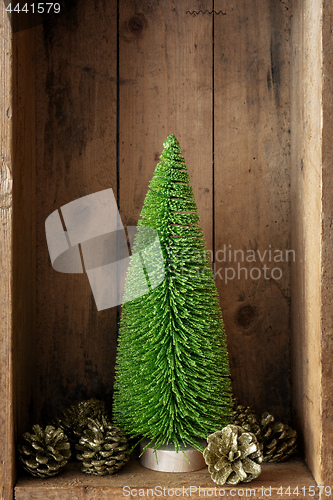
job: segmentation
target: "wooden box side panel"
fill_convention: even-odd
[[[320,484],[321,474],[320,448],[321,444],[321,380],[320,363],[321,359],[320,344],[320,317],[321,299],[320,288],[321,270],[320,266],[321,240],[321,118],[321,0],[309,0],[293,2],[292,33],[291,89],[291,108],[292,152],[291,160],[292,208],[292,245],[296,253],[296,261],[293,265],[292,275],[293,385],[293,399],[296,424],[304,441],[305,458],[315,478]]]
[[[13,57],[11,28],[3,1],[0,6],[0,45],[1,61],[0,84],[0,117],[1,145],[0,184],[0,434],[1,438],[0,455],[0,499],[5,500],[13,499],[13,488],[15,477],[14,421],[13,394],[14,385],[13,376],[13,340],[12,336],[13,326],[12,305],[13,301],[12,272],[13,259],[12,255],[13,219],[12,194],[13,179],[12,175],[13,169],[13,138],[12,115],[13,79]]]
[[[323,54],[323,76],[322,102],[323,106],[322,167],[322,275],[321,289],[322,297],[321,322],[322,335],[321,342],[321,389],[322,399],[321,404],[322,426],[321,475],[321,484],[333,484],[333,448],[331,443],[333,434],[333,421],[332,417],[333,407],[333,345],[332,341],[333,329],[333,239],[332,234],[333,206],[333,146],[332,142],[333,132],[332,120],[333,112],[333,46],[332,39],[333,7],[331,1],[324,1],[323,5],[322,32]]]

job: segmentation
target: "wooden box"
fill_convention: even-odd
[[[272,487],[271,497],[280,498],[278,487],[298,486],[300,496],[318,498],[321,489],[309,490],[310,485],[331,486],[333,482],[332,357],[333,300],[332,275],[333,142],[332,138],[333,78],[332,3],[328,0],[123,0],[75,0],[65,11],[13,33],[5,7],[1,2],[1,127],[0,344],[0,498],[44,499],[122,498],[124,483],[143,488],[161,484],[214,486],[206,471],[184,477],[143,471],[135,461],[114,478],[88,478],[73,467],[54,480],[44,481],[18,476],[15,461],[16,439],[35,422],[48,423],[61,409],[80,399],[96,396],[111,404],[119,307],[97,311],[86,274],[60,274],[51,267],[45,235],[45,219],[55,210],[80,197],[111,187],[116,194],[124,226],[136,224],[164,139],[172,132],[179,139],[189,171],[208,248],[214,258],[215,272],[228,339],[234,393],[245,404],[251,404],[258,412],[266,410],[298,429],[301,458],[283,464],[266,466],[262,476],[252,483],[258,498],[266,498],[260,487]]]

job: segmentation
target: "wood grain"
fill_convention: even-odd
[[[322,92],[322,117],[323,121],[322,136],[322,241],[321,286],[321,343],[320,347],[321,365],[321,392],[322,396],[321,407],[321,421],[322,435],[321,470],[319,478],[322,484],[333,484],[333,450],[330,444],[333,428],[332,418],[333,404],[332,392],[333,384],[333,372],[332,368],[333,350],[332,342],[333,320],[333,293],[332,286],[333,268],[332,264],[333,246],[332,236],[333,202],[332,198],[333,186],[333,175],[332,171],[333,157],[332,137],[333,133],[332,121],[333,111],[333,58],[332,35],[333,5],[329,2],[325,1],[323,5],[322,30],[322,59],[323,69]]]
[[[50,262],[45,236],[45,219],[55,210],[67,203],[86,195],[111,187],[116,197],[117,189],[117,159],[116,155],[117,99],[116,71],[117,59],[117,2],[92,2],[84,0],[77,3],[77,7],[37,28],[36,56],[38,63],[36,74],[37,116],[37,243],[37,305],[36,376],[34,390],[34,417],[36,421],[48,422],[59,414],[60,410],[78,400],[93,397],[104,399],[111,406],[117,325],[117,307],[97,311],[86,274],[65,274],[54,271]]]
[[[119,141],[120,145],[120,208],[123,221],[126,225],[136,225],[142,208],[148,185],[163,148],[163,141],[173,132],[180,143],[189,172],[208,249],[212,248],[212,74],[212,19],[209,15],[201,19],[185,13],[193,7],[192,0],[170,1],[155,1],[151,2],[127,0],[119,3],[119,78],[120,86],[119,99],[120,121]],[[212,8],[212,2],[196,1],[197,8]]]
[[[13,218],[12,191],[13,187],[13,126],[12,122],[13,110],[12,106],[13,88],[13,67],[15,59],[12,50],[12,38],[11,29],[3,2],[0,6],[0,50],[3,55],[0,74],[0,125],[1,135],[0,139],[1,149],[0,180],[0,219],[1,223],[0,234],[0,364],[0,434],[1,438],[0,455],[0,500],[9,500],[13,498],[13,488],[15,477],[14,417],[13,349],[13,316],[12,307],[13,301],[12,274],[13,254],[12,256]]]
[[[149,470],[141,466],[138,460],[132,460],[117,475],[106,477],[94,477],[81,473],[78,468],[78,464],[72,464],[60,475],[45,481],[29,477],[21,477],[15,488],[15,500],[38,500],[44,498],[51,500],[81,500],[89,498],[89,500],[110,499],[118,500],[128,497],[139,496],[153,498],[167,498],[177,494],[172,495],[172,489],[181,489],[181,498],[186,497],[183,493],[183,488],[191,498],[197,499],[209,496],[213,498],[230,497],[237,499],[251,496],[260,499],[281,499],[281,489],[279,496],[278,491],[282,485],[284,491],[290,486],[290,499],[303,498],[310,498],[319,499],[318,492],[311,474],[302,461],[294,459],[282,464],[264,464],[261,475],[250,483],[241,483],[235,487],[225,486],[219,487],[212,480],[206,468],[193,473],[161,473]],[[308,495],[310,485],[315,488],[310,490],[313,496]],[[133,496],[127,494],[133,489]],[[225,491],[219,493],[220,488]],[[295,491],[298,486],[298,495]],[[304,487],[305,495],[301,489]]]
[[[292,38],[291,91],[292,165],[292,244],[297,254],[297,259],[293,266],[292,281],[293,376],[293,403],[295,411],[295,421],[300,438],[304,443],[305,458],[317,481],[321,482],[321,471],[326,468],[321,459],[322,436],[321,379],[321,327],[320,322],[321,296],[320,292],[321,270],[321,176],[322,161],[321,144],[322,139],[321,122],[321,34],[320,1],[294,2],[293,9]]]
[[[33,405],[33,393],[32,389],[35,383],[35,350],[34,346],[36,331],[36,201],[35,193],[36,189],[36,139],[35,132],[36,128],[35,101],[35,30],[31,29],[18,32],[13,35],[13,48],[16,60],[14,77],[15,87],[13,106],[14,110],[13,117],[14,142],[13,155],[13,285],[14,308],[13,322],[15,369],[14,375],[15,385],[15,410],[18,416],[16,423],[16,430],[18,438],[27,427],[33,424],[31,412]]]
[[[244,404],[250,404],[258,411],[270,410],[277,418],[289,421],[291,396],[290,373],[290,261],[284,253],[290,249],[290,206],[289,75],[289,2],[252,1],[232,2],[217,0],[214,10],[226,12],[226,16],[214,15],[214,81],[215,231],[216,278],[227,334],[234,393]]]

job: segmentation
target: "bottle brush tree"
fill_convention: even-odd
[[[218,296],[187,168],[177,139],[172,135],[166,139],[160,161],[157,165],[145,199],[134,242],[132,258],[126,278],[124,304],[122,308],[117,356],[113,413],[114,419],[130,437],[146,437],[157,448],[165,444],[174,444],[177,451],[184,445],[191,445],[198,449],[203,449],[197,439],[206,437],[232,421],[232,396],[226,340]],[[152,241],[148,228],[156,230],[163,257],[162,267],[155,262],[152,251],[143,259],[134,258]],[[148,279],[153,275],[157,279],[159,274],[161,283],[154,288]],[[149,291],[139,296],[143,284],[143,279],[148,281]]]

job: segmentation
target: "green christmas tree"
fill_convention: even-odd
[[[115,421],[132,437],[144,436],[157,448],[164,444],[173,444],[178,452],[182,445],[191,445],[198,449],[203,449],[196,438],[205,438],[232,421],[232,401],[230,376],[225,334],[218,296],[193,193],[184,159],[177,139],[171,134],[164,144],[164,149],[151,181],[138,224],[138,231],[134,240],[133,253],[125,283],[125,301],[132,297],[138,297],[123,304],[122,309],[117,357],[113,412]],[[156,231],[163,256],[162,269],[152,250],[148,252],[144,259],[137,257],[148,246],[153,249]],[[153,288],[152,282],[161,283]]]

